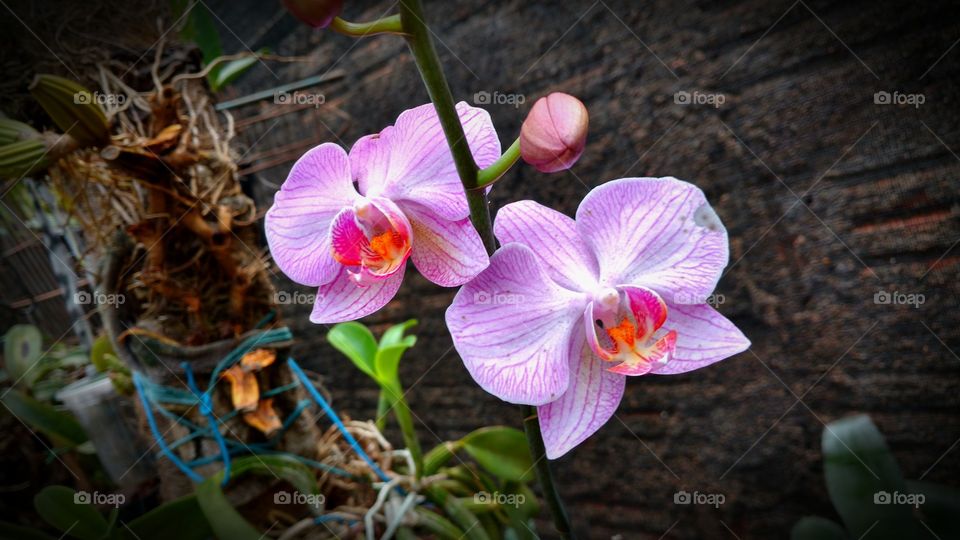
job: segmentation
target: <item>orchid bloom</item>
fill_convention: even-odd
[[[460,290],[445,315],[455,346],[474,380],[487,391],[508,402],[536,405],[548,458],[557,459],[602,427],[613,415],[623,396],[626,376],[684,373],[708,365],[747,349],[750,341],[729,321],[706,303],[728,261],[728,234],[699,188],[673,178],[629,178],[612,181],[592,190],[579,206],[575,220],[529,200],[503,206],[496,218],[494,231],[502,246],[492,257],[488,268]]]
[[[408,257],[426,278],[441,286],[461,286],[488,266],[489,260],[480,237],[469,221],[469,211],[455,166],[432,103],[402,112],[395,125],[358,140],[348,154],[342,147],[328,142],[311,149],[295,163],[266,215],[266,235],[274,259],[285,274],[298,283],[319,288],[310,318],[313,323],[331,323],[357,319],[377,311],[392,299],[400,286]],[[456,107],[478,167],[487,167],[500,156],[500,144],[488,112],[460,103]]]

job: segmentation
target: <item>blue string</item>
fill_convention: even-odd
[[[187,377],[187,382],[188,386],[193,393],[199,397],[200,401],[200,413],[207,418],[212,435],[220,448],[224,464],[222,486],[226,486],[230,480],[231,464],[230,455],[225,441],[219,429],[218,421],[213,413],[212,401],[210,392],[215,385],[216,380],[212,379],[207,391],[201,394],[196,384],[190,364],[184,360],[181,365]]]
[[[182,462],[176,454],[170,450],[158,428],[149,402],[145,391],[142,376],[139,372],[133,372],[133,379],[142,403],[150,429],[163,454],[193,481],[198,483],[203,481],[203,478]]]
[[[305,374],[293,358],[288,358],[288,364],[303,384],[303,385],[314,400],[324,411],[338,429],[354,451],[370,466],[380,479],[387,483],[390,479],[363,450],[353,436],[348,431],[336,413],[308,379]]]
[[[314,519],[314,524],[321,524],[327,522],[337,522],[346,523],[349,527],[358,522],[354,519],[344,518],[346,517],[331,514],[327,514],[319,516]]]

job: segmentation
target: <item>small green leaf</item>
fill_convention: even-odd
[[[415,336],[408,336],[398,344],[379,348],[375,355],[375,368],[376,378],[381,385],[394,389],[399,389],[399,374],[398,376],[399,363],[404,353],[408,348],[412,347],[416,340]]]
[[[516,429],[502,426],[495,426],[478,429],[462,439],[465,450],[484,468],[502,480],[526,482],[533,478],[533,462],[524,433]]]
[[[335,325],[330,331],[327,336],[328,341],[338,350],[346,356],[362,371],[372,378],[377,379],[374,362],[378,347],[373,335],[367,327],[357,322],[348,322]]]
[[[464,530],[464,535],[460,538],[467,538],[470,540],[489,540],[489,537],[476,515],[467,508],[458,498],[453,496],[436,486],[430,486],[425,489],[425,493],[430,500],[436,504],[442,507],[447,516],[459,527]]]
[[[216,70],[216,74],[211,73],[209,79],[208,78],[212,91],[217,92],[231,83],[260,60],[257,56],[250,56],[226,62],[220,65],[220,69]],[[266,54],[269,50],[265,48],[256,51],[258,55]]]
[[[455,442],[445,441],[428,452],[424,457],[424,469],[423,474],[427,476],[435,474],[440,468],[450,461],[456,452],[463,446],[460,441]]]
[[[834,506],[852,537],[859,538],[872,529],[871,537],[882,538],[915,538],[918,531],[909,506],[889,502],[896,494],[906,494],[906,486],[897,463],[889,450],[881,433],[865,414],[832,422],[826,426],[822,438],[823,457],[827,488]]]
[[[793,527],[790,538],[792,540],[848,540],[845,530],[838,524],[828,519],[814,516],[809,516],[800,519]]]
[[[176,538],[186,540],[203,540],[209,538],[213,533],[195,495],[188,495],[164,504],[125,524],[129,531],[129,540],[161,540],[169,538]]]
[[[308,467],[290,456],[280,455],[249,455],[232,460],[232,476],[236,477],[246,473],[252,473],[282,478],[303,494],[319,494],[319,487],[314,472]]]
[[[70,414],[58,410],[47,404],[38,401],[17,390],[10,390],[1,398],[3,404],[19,419],[34,429],[40,430],[53,439],[57,445],[75,446],[89,440],[80,424]]]
[[[383,333],[380,342],[380,347],[386,347],[399,344],[404,337],[404,333],[419,322],[415,319],[411,319],[402,323],[392,326]]]
[[[233,508],[221,489],[222,473],[212,476],[197,486],[196,494],[197,500],[207,521],[217,538],[235,540],[259,540],[264,537]]]
[[[105,536],[109,528],[108,522],[92,505],[82,501],[83,495],[65,486],[54,485],[44,488],[34,498],[34,507],[41,518],[54,528],[70,536],[84,540],[99,540]]]
[[[42,336],[38,328],[32,325],[21,325],[13,325],[4,336],[4,357],[9,375],[15,384],[20,383],[29,386],[34,379],[30,372],[43,353],[42,346]]]

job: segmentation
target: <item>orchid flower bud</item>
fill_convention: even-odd
[[[524,160],[541,172],[550,173],[569,169],[580,157],[585,147],[588,124],[588,111],[580,100],[568,94],[555,92],[536,101],[530,111],[521,128],[520,141],[520,152]]]
[[[315,28],[325,28],[341,13],[343,6],[343,0],[282,0],[283,6],[297,18],[303,22]]]

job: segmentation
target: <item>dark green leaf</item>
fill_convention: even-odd
[[[58,540],[57,538],[46,533],[32,528],[6,522],[0,521],[0,539],[19,540]]]
[[[33,428],[41,431],[53,439],[55,443],[67,446],[76,446],[86,441],[87,437],[82,427],[70,414],[58,410],[47,404],[38,401],[16,390],[9,390],[2,398],[2,403],[18,418]]]
[[[95,507],[83,501],[83,494],[64,486],[48,486],[39,492],[34,498],[34,507],[41,518],[54,528],[72,537],[84,540],[98,540],[106,535],[109,527],[108,523]]]
[[[378,347],[373,335],[367,327],[357,322],[348,322],[335,325],[330,331],[327,336],[328,341],[338,350],[350,359],[356,366],[373,379],[377,379],[374,362]]]
[[[126,524],[130,531],[123,528],[130,540],[164,540],[170,538],[175,538],[183,540],[203,540],[211,537],[213,533],[195,495],[189,495],[164,504]]]
[[[791,532],[790,540],[848,540],[846,533],[840,525],[830,520],[820,517],[810,516],[800,519],[794,526]]]
[[[919,509],[922,516],[922,522],[928,527],[940,538],[960,538],[960,489],[926,482],[914,481],[907,481],[907,487],[911,494],[922,495],[923,499],[916,499],[919,503]]]
[[[222,473],[212,476],[197,486],[196,492],[197,500],[215,536],[220,539],[241,540],[260,540],[264,537],[233,508],[221,489]]]
[[[913,519],[910,507],[891,500],[906,493],[906,487],[898,466],[879,431],[866,415],[861,415],[833,422],[826,426],[822,439],[824,466],[827,486],[831,500],[851,536],[858,539],[871,530],[870,537],[898,539],[916,537],[917,525]]]
[[[462,439],[465,450],[484,468],[502,480],[527,482],[533,478],[533,462],[524,433],[516,429],[500,426],[495,426],[478,429]]]

